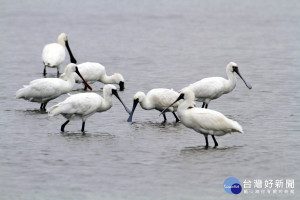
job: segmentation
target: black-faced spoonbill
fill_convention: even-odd
[[[128,122],[132,122],[132,119],[134,111],[138,103],[140,103],[141,107],[146,110],[150,110],[155,109],[159,111],[162,111],[172,103],[178,96],[180,94],[170,89],[160,88],[156,88],[158,89],[153,89],[148,92],[146,96],[145,93],[141,92],[137,92],[134,96],[133,101],[133,105],[131,113],[127,121]],[[172,112],[177,122],[179,121],[178,117],[176,116],[175,112],[177,109],[179,102],[178,102],[167,109],[165,112]],[[167,119],[166,118],[165,113],[163,113],[164,119],[163,123],[165,123]]]
[[[226,74],[227,72],[228,79],[225,79],[221,77],[215,77],[205,78],[190,85],[187,87],[189,88],[193,91],[195,95],[196,101],[203,102],[202,108],[207,108],[210,101],[218,98],[224,94],[231,92],[235,87],[236,85],[236,78],[233,72],[237,73],[244,82],[249,89],[253,88],[252,87],[251,85],[244,80],[239,71],[237,64],[233,62],[231,62],[227,65],[226,70]]]
[[[184,88],[181,92],[179,96],[171,105],[161,112],[163,115],[167,110],[167,109],[182,99],[185,100],[181,103],[180,103],[177,109],[178,116],[183,124],[187,127],[192,129],[199,133],[203,134],[205,138],[206,142],[206,149],[208,146],[208,135],[217,136],[222,136],[228,133],[234,132],[238,132],[243,133],[242,127],[237,122],[227,118],[221,113],[213,110],[201,108],[191,107],[195,98],[194,92],[188,88]],[[219,146],[217,142],[214,137],[215,146]]]
[[[116,73],[110,76],[107,76],[106,71],[104,66],[98,63],[90,62],[86,62],[77,65],[79,70],[81,74],[88,83],[93,83],[97,81],[101,82],[105,84],[119,84],[120,90],[123,91],[124,89],[124,79],[122,75],[118,73]],[[82,83],[82,80],[79,78],[80,77],[75,75],[76,83]],[[86,87],[83,89],[86,90]]]
[[[81,131],[84,132],[85,124],[85,120],[92,115],[97,112],[103,112],[109,110],[112,106],[112,95],[116,96],[122,104],[127,112],[130,113],[130,111],[125,105],[122,101],[120,97],[118,96],[117,89],[114,85],[109,84],[104,86],[103,91],[103,98],[99,95],[95,93],[81,93],[73,95],[69,97],[64,101],[55,105],[47,110],[49,116],[55,116],[61,114],[68,120],[61,126],[61,131],[64,132],[64,128],[69,122],[71,120],[82,119],[82,126]]]
[[[69,46],[68,39],[67,35],[65,33],[61,33],[58,37],[58,42],[45,45],[43,49],[42,56],[42,58],[44,66],[44,71],[43,73],[45,77],[46,73],[46,67],[55,68],[57,68],[57,75],[59,75],[59,73],[60,65],[64,62],[65,58],[65,47],[66,47],[69,53],[70,59],[70,63],[74,63],[76,64],[77,62],[73,55]]]
[[[74,73],[75,72],[80,76],[90,90],[92,90],[92,88],[86,82],[82,77],[76,65],[72,63],[69,63],[65,69],[64,74],[62,74],[62,78],[47,78],[37,79],[30,82],[29,85],[25,85],[23,88],[19,89],[16,93],[16,97],[17,99],[22,98],[29,101],[41,103],[40,109],[45,111],[46,109],[46,105],[49,101],[58,97],[63,94],[70,92],[75,84],[75,80]]]

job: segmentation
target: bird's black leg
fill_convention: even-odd
[[[44,103],[41,103],[40,110],[43,111]]]
[[[43,75],[46,76],[46,66],[44,66],[44,68]]]
[[[57,68],[57,77],[59,77],[59,68]]]
[[[205,106],[205,102],[203,102],[202,107],[203,109]]]
[[[207,103],[205,106],[206,110],[208,106],[208,105]]]
[[[81,131],[84,132],[85,125],[85,121],[82,122],[82,127]]]
[[[61,127],[61,131],[64,132],[65,125],[66,126],[69,122],[69,120],[67,120]]]
[[[87,87],[84,83],[84,89],[86,92],[87,88]]]
[[[45,111],[46,111],[46,106],[48,102],[44,103],[43,102],[43,106],[42,110]]]
[[[174,113],[176,112],[172,112],[174,116],[176,119],[176,123],[180,121],[176,114]]]
[[[163,114],[164,120],[162,123],[166,123],[167,120],[166,117],[165,113]]]
[[[208,137],[209,136],[205,135],[206,144],[205,148],[208,148],[208,144],[209,146],[208,141]]]
[[[215,135],[211,135],[214,141],[215,145],[216,148],[218,145],[218,144],[214,136]]]

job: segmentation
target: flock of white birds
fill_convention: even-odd
[[[238,74],[250,90],[252,86],[244,80],[239,71],[236,63],[231,62],[226,66],[227,79],[220,77],[215,77],[205,78],[182,89],[179,93],[170,89],[160,88],[152,89],[146,94],[142,92],[137,92],[133,98],[133,105],[132,110],[128,109],[119,96],[116,88],[113,84],[119,84],[120,90],[124,90],[124,85],[125,81],[122,75],[118,73],[109,76],[106,74],[105,67],[98,63],[88,62],[76,65],[77,62],[73,55],[68,42],[68,38],[65,33],[61,33],[58,37],[58,42],[45,45],[42,54],[42,58],[44,66],[43,74],[46,75],[46,68],[57,68],[57,75],[60,78],[43,78],[34,80],[16,92],[16,99],[22,98],[32,102],[37,102],[41,104],[40,109],[47,112],[49,116],[55,116],[60,114],[68,120],[61,126],[61,131],[64,132],[65,127],[71,120],[82,119],[82,125],[81,131],[84,133],[85,125],[87,118],[97,112],[103,112],[109,110],[112,106],[112,95],[116,96],[122,104],[129,115],[128,122],[132,122],[133,114],[138,103],[146,110],[156,109],[161,112],[164,118],[163,124],[167,121],[165,112],[172,112],[177,122],[180,122],[187,127],[192,129],[204,135],[206,142],[206,149],[208,146],[208,136],[211,135],[214,141],[215,146],[219,146],[214,136],[221,136],[233,132],[244,132],[240,124],[226,117],[221,113],[207,108],[210,101],[218,98],[224,94],[231,92],[236,87],[236,77],[234,73]],[[59,103],[46,110],[47,103],[63,94],[71,92],[76,82],[84,84],[84,90],[92,90],[91,84],[97,81],[107,84],[103,89],[103,97],[93,92],[86,92],[72,95],[62,102]],[[65,49],[67,49],[70,57],[70,63],[65,67],[63,75],[59,76],[60,65],[64,62],[66,56]],[[202,108],[196,106],[195,101],[203,102]]]

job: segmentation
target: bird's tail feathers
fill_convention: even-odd
[[[233,126],[232,130],[235,132],[243,133],[243,129],[241,125],[237,122],[232,120],[232,124]]]
[[[68,104],[64,104],[63,102],[60,103],[55,105],[48,109],[47,108],[48,116],[55,116],[60,114],[66,110],[67,110],[69,109],[65,107],[69,105]]]

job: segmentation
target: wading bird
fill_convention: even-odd
[[[172,106],[182,99],[183,99],[183,102],[179,104],[177,112],[182,124],[183,124],[187,127],[192,129],[199,133],[203,134],[205,138],[206,142],[206,148],[208,148],[208,135],[217,136],[222,136],[228,133],[234,132],[238,132],[243,133],[242,127],[237,122],[227,118],[221,113],[213,110],[201,108],[191,107],[192,104],[195,98],[194,92],[188,88],[184,88],[181,92],[179,96],[171,105],[160,113],[163,114]],[[218,146],[217,140],[213,137],[215,146]]]
[[[68,120],[61,126],[61,131],[64,132],[64,128],[69,122],[71,120],[82,119],[82,126],[81,131],[84,132],[85,124],[85,120],[92,115],[97,112],[103,112],[109,110],[112,106],[112,95],[116,96],[122,104],[127,112],[130,113],[130,111],[125,105],[122,101],[120,97],[118,96],[117,89],[114,85],[109,84],[104,86],[103,91],[103,97],[95,93],[81,93],[73,95],[69,97],[64,101],[53,106],[47,110],[49,116],[55,116],[61,114]]]
[[[170,89],[160,88],[156,88],[158,89],[153,89],[148,92],[146,96],[145,93],[141,92],[137,92],[134,96],[133,101],[133,105],[132,110],[128,119],[127,122],[132,122],[132,119],[134,111],[138,103],[140,103],[141,107],[146,110],[150,110],[155,109],[159,111],[162,111],[172,103],[178,96],[180,94]],[[177,122],[179,121],[178,117],[176,116],[175,112],[177,109],[179,102],[178,102],[167,109],[165,112],[172,112]],[[163,113],[164,119],[163,123],[165,123],[167,119],[166,118],[165,113]]]
[[[46,110],[46,106],[49,101],[58,97],[63,94],[70,92],[75,84],[75,81],[74,72],[78,74],[82,79],[86,85],[91,91],[93,89],[86,82],[82,77],[76,65],[72,63],[71,63],[67,65],[65,69],[64,74],[62,74],[62,78],[47,78],[37,79],[30,82],[29,85],[25,85],[23,88],[19,89],[16,93],[16,97],[17,99],[22,98],[29,101],[41,103],[40,109],[44,111]]]
[[[70,62],[76,64],[77,62],[73,55],[69,46],[67,35],[65,33],[61,33],[58,37],[58,42],[45,45],[43,49],[42,56],[42,58],[44,66],[44,72],[43,70],[44,77],[46,74],[46,67],[55,68],[57,68],[57,75],[59,75],[59,73],[60,65],[64,62],[65,58],[65,47],[66,47],[69,53],[70,58]]]
[[[90,62],[86,62],[77,65],[79,70],[81,74],[87,82],[91,84],[97,81],[101,82],[105,84],[119,84],[120,90],[123,91],[124,89],[124,79],[122,75],[118,73],[116,73],[110,76],[107,76],[106,71],[104,66],[98,63]],[[79,76],[75,76],[76,82],[77,83],[82,83],[82,81]],[[88,89],[85,86],[84,90]]]
[[[244,82],[246,86],[251,90],[252,86],[244,80],[239,71],[237,64],[233,62],[231,62],[226,66],[226,71],[228,79],[225,79],[221,77],[215,77],[205,78],[190,85],[187,87],[189,88],[194,92],[196,101],[203,102],[202,108],[207,108],[210,101],[218,98],[224,94],[231,92],[234,89],[236,85],[236,78],[233,72],[237,73]]]

